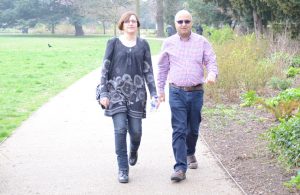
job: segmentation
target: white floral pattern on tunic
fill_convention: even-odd
[[[97,89],[97,100],[105,97],[109,98],[110,102],[109,106],[105,111],[105,115],[110,116],[122,112],[127,112],[131,117],[140,118],[146,118],[146,109],[147,95],[145,86],[146,84],[152,96],[156,95],[156,89],[153,72],[150,49],[146,40],[137,38],[136,46],[132,47],[125,47],[118,38],[114,38],[108,41],[104,59],[103,62],[101,74],[101,81]]]

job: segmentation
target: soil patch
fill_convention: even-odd
[[[211,150],[215,153],[222,163],[247,194],[278,194],[282,195],[287,194],[299,194],[299,192],[292,192],[283,186],[283,182],[290,180],[293,173],[287,173],[278,163],[276,159],[269,151],[267,147],[267,142],[263,138],[262,134],[266,132],[267,129],[278,124],[272,115],[263,110],[259,110],[256,108],[242,108],[237,105],[216,106],[205,104],[202,115],[201,132],[202,137],[208,144]]]

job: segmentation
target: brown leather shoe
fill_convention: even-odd
[[[179,182],[185,179],[186,179],[186,175],[184,171],[182,170],[178,170],[174,172],[171,176],[171,180],[174,181]]]
[[[188,168],[191,169],[197,169],[198,167],[198,163],[196,159],[195,155],[190,155],[192,156],[187,156],[187,160]]]

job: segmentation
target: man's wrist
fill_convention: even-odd
[[[208,75],[208,77],[216,78],[216,74],[212,72],[209,72]]]

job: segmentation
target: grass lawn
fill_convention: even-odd
[[[28,118],[32,113],[49,99],[61,91],[86,74],[100,66],[105,49],[106,43],[109,37],[85,37],[79,38],[75,37],[41,36],[0,36],[0,141],[11,134],[11,132],[21,124],[21,122]],[[150,45],[153,55],[158,53],[161,45],[161,41],[149,40]],[[48,47],[49,43],[52,47]]]

